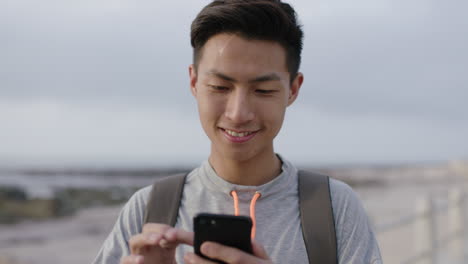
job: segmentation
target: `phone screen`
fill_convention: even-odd
[[[248,253],[252,253],[251,240],[251,233],[252,223],[250,218],[245,216],[239,216],[215,214],[202,213],[194,217],[194,249],[196,254],[205,258],[209,259],[200,252],[200,246],[206,241],[216,242],[224,245],[237,248]],[[216,260],[211,260],[220,263],[224,263]]]

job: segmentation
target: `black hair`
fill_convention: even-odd
[[[191,44],[193,48],[193,61],[196,70],[202,54],[202,49],[205,44],[212,36],[222,33],[228,33],[237,34],[242,37],[248,39],[263,40],[277,42],[286,49],[286,61],[291,81],[295,78],[299,69],[301,58],[303,32],[298,22],[296,13],[290,5],[279,0],[215,0],[203,8],[192,23],[191,28]]]

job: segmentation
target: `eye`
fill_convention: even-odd
[[[270,94],[276,91],[274,90],[269,90],[258,89],[254,90],[258,93],[263,94]]]
[[[229,89],[228,87],[222,86],[213,85],[209,85],[210,88],[216,91],[228,91]]]

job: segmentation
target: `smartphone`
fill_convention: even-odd
[[[201,245],[206,241],[216,242],[231,247],[235,247],[248,253],[252,254],[251,236],[252,222],[250,218],[251,217],[227,215],[216,214],[201,213],[194,217],[194,250],[197,255],[218,263],[224,263],[220,261],[211,259],[203,255],[200,250]]]

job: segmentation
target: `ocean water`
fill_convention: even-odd
[[[48,198],[53,197],[55,191],[66,188],[100,189],[116,188],[124,188],[143,187],[151,184],[159,176],[123,175],[69,175],[65,174],[43,175],[33,175],[11,172],[9,173],[0,173],[0,186],[17,187],[25,191],[29,198]]]

